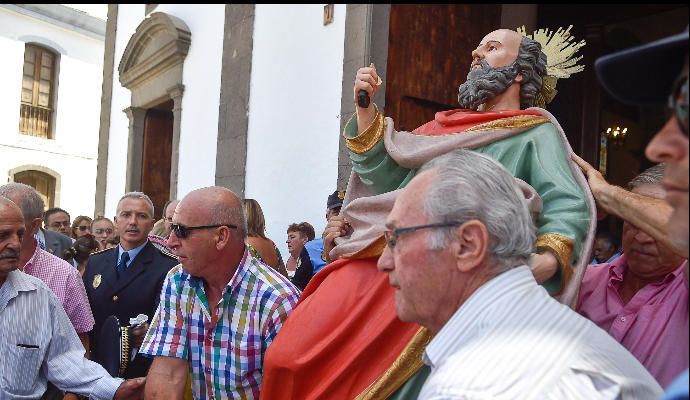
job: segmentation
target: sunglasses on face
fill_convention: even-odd
[[[675,82],[670,97],[669,95],[668,105],[674,114],[678,122],[680,128],[684,135],[688,137],[688,95],[689,97],[688,88],[688,74],[686,73],[678,77]]]
[[[88,226],[78,226],[79,231],[84,232],[90,229],[90,227]]]
[[[178,224],[173,223],[171,226],[171,230],[178,238],[183,239],[187,237],[190,231],[203,229],[207,229],[216,228],[224,226],[233,229],[237,229],[238,227],[234,225],[230,224],[207,225],[205,226],[192,226],[190,227]]]
[[[94,230],[95,234],[100,234],[98,235],[105,233],[109,235],[113,233],[113,229],[99,228],[99,229]]]

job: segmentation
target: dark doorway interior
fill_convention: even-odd
[[[173,99],[152,107],[147,111],[144,123],[143,156],[141,190],[151,198],[155,208],[156,216],[161,215],[163,206],[170,196],[170,184],[173,126]]]
[[[618,102],[601,89],[594,70],[594,61],[600,56],[653,41],[682,31],[688,24],[688,7],[684,4],[641,4],[620,6],[612,4],[580,5],[542,4],[538,7],[537,26],[555,29],[573,24],[571,32],[576,38],[587,40],[587,45],[582,49],[585,71],[558,83],[558,95],[548,108],[556,117],[563,127],[575,152],[594,165],[598,167],[601,160],[601,133],[610,127],[628,127],[628,136],[620,143],[607,143],[606,148],[606,177],[608,181],[623,187],[635,176],[653,164],[644,155],[645,148],[653,136],[663,125],[668,116],[664,105],[637,107]],[[598,229],[610,232],[619,238],[622,231],[622,221],[613,215],[599,222]]]
[[[653,135],[662,125],[667,115],[664,107],[638,107],[622,104],[609,97],[600,87],[594,69],[594,61],[600,56],[662,38],[682,31],[688,25],[688,7],[683,4],[646,4],[632,5],[604,4],[588,5],[540,4],[537,8],[537,28],[547,28],[553,31],[573,25],[570,31],[576,40],[586,39],[587,43],[578,54],[584,57],[578,62],[585,66],[585,70],[566,79],[560,79],[557,85],[558,95],[546,108],[555,116],[563,128],[574,151],[595,166],[599,165],[601,153],[601,133],[609,127],[624,126],[629,128],[628,136],[622,143],[606,145],[606,177],[612,183],[623,186],[633,177],[651,165],[644,155],[644,149]],[[457,88],[466,78],[471,61],[471,52],[486,34],[501,27],[503,6],[494,4],[473,4],[409,5],[391,5],[387,70],[385,115],[392,117],[398,130],[412,130],[433,118],[436,112],[457,108]],[[615,234],[620,233],[622,224],[615,218],[609,218],[599,224]]]
[[[486,34],[496,29],[501,24],[501,4],[468,4],[422,5],[408,4],[406,5],[391,5],[387,70],[385,115],[394,119],[396,129],[410,131],[433,119],[436,112],[457,108],[457,90],[460,83],[464,82],[471,64],[471,52]]]

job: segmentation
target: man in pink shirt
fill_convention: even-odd
[[[89,347],[89,338],[88,334],[94,326],[94,321],[83,282],[77,269],[70,264],[40,248],[34,236],[41,226],[44,207],[44,202],[38,193],[30,186],[19,183],[8,183],[0,187],[0,194],[12,201],[20,207],[25,218],[26,232],[22,241],[19,260],[20,270],[41,280],[47,285],[59,300],[81,340],[88,353]]]
[[[650,372],[664,388],[689,366],[689,352],[688,282],[685,276],[688,266],[687,261],[626,220],[623,227],[623,255],[612,262],[589,266],[583,279],[578,311],[605,330],[631,352]],[[664,167],[660,164],[645,171],[631,181],[627,187],[634,193],[655,198],[664,198],[664,190],[661,183]]]

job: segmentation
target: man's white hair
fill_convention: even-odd
[[[436,158],[423,166],[422,170],[435,169],[435,175],[429,184],[429,188],[424,201],[424,212],[431,223],[456,221],[462,223],[472,220],[478,220],[486,226],[489,237],[489,253],[497,267],[505,269],[527,263],[530,255],[534,250],[536,230],[525,200],[511,173],[499,163],[489,157],[470,150],[458,149]],[[449,227],[431,231],[430,249],[439,250],[445,247],[458,227]]]

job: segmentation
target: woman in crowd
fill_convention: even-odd
[[[91,231],[92,220],[89,216],[80,215],[74,219],[71,229],[73,239],[76,239],[82,236],[93,233]]]
[[[287,238],[286,242],[290,255],[287,261],[287,270],[290,277],[295,278],[296,270],[300,267],[301,263],[300,257],[304,248],[304,245],[315,238],[315,231],[312,225],[307,222],[302,222],[300,223],[294,223],[289,226],[287,230]],[[306,276],[301,277],[307,281],[301,280],[305,287],[308,281],[311,277],[313,273],[313,268],[312,271],[307,274],[308,278]],[[308,256],[305,250],[305,257],[308,261]],[[298,287],[303,288],[298,285]]]
[[[248,229],[246,242],[249,249],[253,256],[275,269],[283,275],[287,277],[287,272],[280,252],[274,242],[266,237],[265,232],[265,219],[261,207],[257,201],[253,199],[245,199],[243,202],[244,211],[246,216]]]
[[[91,225],[91,231],[96,240],[98,244],[98,250],[103,250],[107,247],[105,245],[107,239],[113,236],[115,232],[114,224],[111,220],[105,217],[98,217],[94,219]]]
[[[83,276],[85,271],[90,254],[99,248],[98,243],[93,235],[87,234],[77,238],[70,248],[65,251],[62,258],[67,261],[72,262],[72,260],[77,261],[77,267],[81,275]]]

